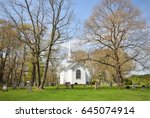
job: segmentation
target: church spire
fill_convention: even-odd
[[[69,39],[69,43],[68,52],[68,61],[69,61],[73,60],[71,58],[71,43]]]

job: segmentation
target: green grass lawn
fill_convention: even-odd
[[[141,88],[137,88],[133,90],[132,89],[126,90],[128,89],[121,89],[113,87],[114,88],[106,87],[100,87],[99,89],[95,90],[94,87],[88,86],[85,87],[81,86],[75,86],[74,89],[66,89],[63,87],[59,88],[61,89],[57,89],[54,87],[47,87],[43,90],[39,90],[35,88],[34,87],[33,92],[28,92],[28,90],[24,89],[18,89],[14,90],[10,88],[9,88],[8,92],[2,92],[4,91],[0,90],[0,101],[150,101],[150,88],[146,88],[145,90],[141,90]]]

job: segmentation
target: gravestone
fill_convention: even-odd
[[[143,90],[147,87],[145,85],[142,85],[142,90]]]
[[[133,89],[135,89],[135,85],[133,83],[132,88]]]
[[[71,90],[72,89],[74,88],[74,84],[69,85],[71,86]]]
[[[2,91],[3,90],[4,91],[8,91],[7,85],[3,85]]]
[[[65,82],[65,87],[68,88],[69,88],[70,84],[70,82]]]
[[[16,89],[17,87],[17,83],[15,81],[13,84],[13,89]]]
[[[27,81],[27,90],[30,92],[32,92],[32,86],[30,85],[30,81]]]
[[[19,85],[20,88],[23,89],[25,88],[25,83],[23,82],[22,81]]]
[[[57,81],[56,85],[56,89],[59,89],[59,83]]]
[[[56,82],[50,82],[51,87],[52,86],[56,86]]]
[[[100,86],[99,82],[95,82],[95,89],[99,88]]]

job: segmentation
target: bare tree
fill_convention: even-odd
[[[45,3],[45,1],[41,0],[34,1],[30,0],[20,0],[16,1],[12,0],[6,0],[5,2],[3,1],[1,5],[1,8],[3,12],[12,23],[14,24],[14,28],[17,30],[18,34],[18,39],[23,42],[30,48],[32,56],[31,60],[32,62],[32,74],[31,85],[32,85],[36,78],[36,70],[37,68],[38,82],[37,81],[39,87],[41,83],[40,62],[40,55],[43,50],[42,48],[41,50],[42,41],[44,40],[44,36],[46,25],[45,17],[47,13],[46,7],[43,5],[47,5]]]
[[[70,22],[71,24],[72,15],[73,15],[71,10],[70,12],[70,2],[66,0],[56,0],[58,1],[53,0],[49,0],[50,10],[50,21],[49,19],[50,27],[50,32],[49,47],[48,47],[46,60],[44,72],[42,84],[41,84],[40,88],[43,89],[44,87],[45,82],[47,74],[50,59],[52,56],[53,50],[56,45],[64,42],[67,40],[69,40],[68,34],[69,28]]]
[[[71,24],[71,18],[72,20],[73,13],[70,9],[70,1],[68,0],[39,0],[35,1],[31,0],[2,0],[0,3],[1,3],[0,7],[1,11],[0,12],[4,14],[5,18],[9,20],[13,25],[15,30],[16,30],[18,35],[17,38],[19,40],[29,47],[30,51],[30,60],[32,64],[32,71],[31,84],[32,86],[36,79],[36,73],[37,71],[38,84],[37,86],[42,89],[44,88],[45,80],[46,80],[47,72],[49,64],[49,61],[53,61],[52,56],[54,52],[55,54],[55,48],[60,44],[70,39],[68,32],[70,32],[69,26],[73,24]],[[44,73],[41,73],[41,68],[40,61],[41,61],[45,62]],[[41,84],[41,77],[43,74],[43,80]],[[20,74],[20,79],[22,75],[22,73],[23,69]],[[45,57],[41,58],[41,57],[44,53]],[[24,66],[24,63],[22,62],[21,66]]]
[[[122,86],[123,82],[123,74],[121,69],[124,65],[130,61],[136,61],[140,62],[140,60],[136,58],[142,53],[141,49],[141,45],[145,43],[143,38],[146,26],[144,21],[141,16],[140,11],[129,1],[131,0],[102,0],[102,2],[95,7],[93,11],[93,13],[86,22],[85,25],[85,32],[86,38],[92,45],[96,46],[98,50],[102,50],[105,49],[110,50],[109,52],[113,53],[111,54],[106,54],[103,58],[99,59],[94,59],[90,58],[90,59],[106,65],[111,67],[115,69],[115,76],[118,86]],[[120,57],[121,52],[124,52],[126,58],[122,60]],[[113,63],[108,63],[111,62],[107,60],[113,60]]]

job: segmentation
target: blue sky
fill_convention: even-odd
[[[92,14],[92,10],[95,5],[101,1],[102,0],[74,0],[73,4],[75,13],[77,18],[78,19],[83,22],[84,21]],[[132,3],[138,7],[141,11],[144,18],[145,18],[149,25],[150,23],[150,0],[132,0]]]
[[[80,23],[84,23],[84,21],[88,19],[88,18],[92,13],[93,8],[96,4],[100,2],[102,0],[74,0],[73,5],[74,11],[78,20],[82,22]],[[150,0],[132,0],[132,3],[140,9],[142,15],[150,26]],[[140,73],[140,71],[137,71],[137,73],[135,73],[135,71],[132,73],[138,74],[150,73],[148,72],[150,71],[144,71],[144,73],[143,73],[143,69]]]
[[[101,0],[74,0],[73,4],[74,8],[74,13],[75,11],[76,16],[78,19],[83,21],[84,20],[85,20],[91,15],[93,7]]]

